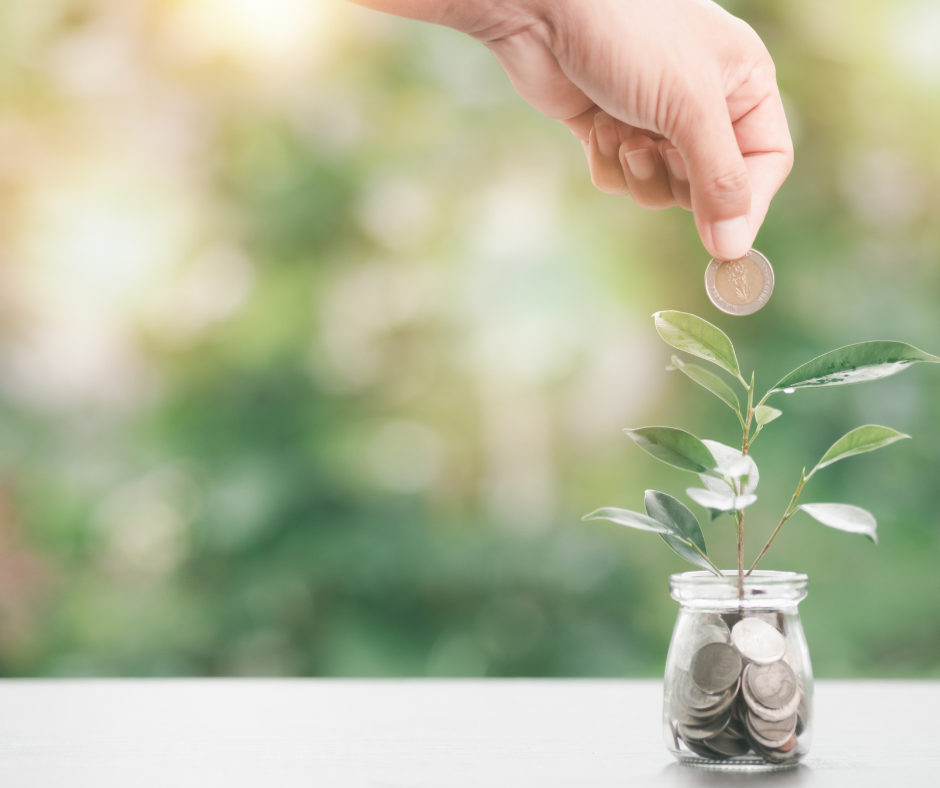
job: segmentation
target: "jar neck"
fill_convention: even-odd
[[[808,580],[807,575],[790,572],[756,571],[739,581],[737,570],[727,570],[723,578],[708,572],[701,571],[678,574],[670,576],[670,596],[684,606],[698,609],[763,608],[775,608],[794,607],[807,596]]]

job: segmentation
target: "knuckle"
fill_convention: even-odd
[[[717,203],[733,203],[742,199],[749,191],[750,183],[746,170],[742,168],[719,173],[705,180],[703,184],[703,191],[708,198]]]

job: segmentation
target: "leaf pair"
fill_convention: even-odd
[[[759,472],[752,458],[742,455],[741,451],[715,441],[701,440],[689,433],[676,428],[656,426],[624,430],[640,447],[659,460],[674,467],[698,474],[707,489],[689,488],[686,493],[700,505],[711,510],[713,519],[720,512],[740,510],[754,503],[758,499],[753,494],[759,480]]]
[[[745,455],[739,450],[716,441],[702,440],[717,461],[720,478],[703,475],[699,476],[706,489],[688,488],[685,493],[695,502],[708,509],[713,520],[722,513],[740,511],[756,502],[757,498],[755,494],[760,478],[759,471],[752,457]]]
[[[803,476],[805,481],[811,478],[816,471],[848,457],[878,449],[910,436],[880,425],[865,425],[849,432],[833,444],[808,475]],[[877,544],[876,518],[866,510],[853,505],[832,503],[802,504],[799,508],[824,525],[844,531],[863,534]]]
[[[707,551],[703,534],[695,515],[677,499],[664,493],[648,489],[645,494],[644,501],[646,514],[615,508],[603,508],[584,516],[583,520],[605,519],[635,529],[657,532],[672,549],[683,558],[700,567],[718,573],[715,567],[707,558]]]
[[[855,384],[883,378],[896,374],[917,362],[940,363],[940,358],[920,350],[906,343],[893,341],[871,341],[851,345],[828,352],[793,370],[772,387],[768,394],[805,388]],[[740,369],[731,340],[721,330],[695,315],[674,311],[661,311],[653,315],[657,331],[664,340],[673,347],[713,363],[740,379]],[[674,361],[672,366],[681,370],[732,406],[723,387],[728,387],[714,375],[706,378],[698,372],[692,372]],[[768,409],[757,421],[765,423],[779,416],[779,411]],[[715,386],[712,378],[718,380],[721,386]]]

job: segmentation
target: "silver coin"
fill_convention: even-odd
[[[698,622],[692,626],[692,631],[684,634],[683,642],[677,652],[676,663],[679,667],[688,670],[693,656],[702,646],[712,642],[730,643],[730,630],[717,615],[715,623],[710,620],[703,622]]]
[[[683,739],[691,739],[697,741],[702,741],[711,739],[717,736],[724,731],[731,719],[731,713],[730,710],[706,725],[693,725],[682,723],[678,723],[678,729]]]
[[[719,702],[723,696],[718,696],[704,692],[694,685],[688,673],[682,673],[674,685],[674,697],[680,707],[693,714],[705,714]]]
[[[768,707],[757,701],[751,691],[749,671],[753,669],[761,669],[762,666],[748,665],[743,675],[741,685],[742,695],[749,710],[763,719],[769,721],[781,721],[791,716],[799,707],[801,700],[801,693],[795,693],[791,701],[781,708],[776,709]]]
[[[780,709],[785,707],[796,697],[799,705],[797,679],[791,668],[785,662],[778,662],[768,665],[748,665],[747,680],[748,688],[757,702],[766,707],[773,709]]]
[[[673,707],[673,712],[677,721],[692,725],[706,725],[730,710],[737,696],[738,684],[732,689],[720,697],[720,702],[707,709],[698,709],[687,707]]]
[[[731,709],[737,696],[739,684],[735,684],[733,688],[722,695],[713,696],[702,693],[696,688],[689,690],[684,688],[685,683],[691,684],[687,677],[683,677],[677,684],[670,699],[670,710],[673,718],[676,722],[699,727],[713,724],[715,720],[722,716]],[[689,694],[697,694],[701,696],[717,700],[706,708],[696,708],[685,701]]]
[[[751,746],[755,753],[770,763],[777,764],[784,764],[794,760],[795,753],[790,752],[795,744],[795,740],[788,750],[776,749],[767,748],[752,740]]]
[[[729,734],[727,729],[713,739],[708,740],[707,745],[710,749],[728,757],[740,756],[746,754],[750,749],[750,743],[744,738]]]
[[[765,305],[772,294],[774,283],[773,269],[765,256],[752,248],[745,256],[737,260],[726,261],[715,258],[710,261],[705,273],[706,290],[709,298],[716,307],[726,313],[739,316],[753,313]]]
[[[722,755],[713,750],[704,742],[693,740],[687,740],[683,738],[682,741],[692,752],[708,760],[721,760],[725,758]]]
[[[725,692],[733,686],[741,674],[743,664],[739,653],[730,645],[723,643],[711,643],[702,647],[693,657],[690,675],[693,683],[704,692],[710,694],[716,694]]]
[[[766,721],[750,712],[747,715],[746,723],[750,737],[762,745],[769,748],[777,748],[786,745],[794,734],[796,729],[797,715],[793,714],[785,720],[777,722]]]
[[[731,632],[731,642],[742,656],[754,663],[765,665],[777,662],[785,656],[787,651],[787,641],[781,632],[773,626],[762,619],[749,617],[743,619],[736,623]]]

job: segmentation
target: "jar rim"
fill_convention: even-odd
[[[670,576],[670,585],[690,584],[712,586],[739,585],[739,579],[737,569],[722,570],[725,576],[721,578],[710,571],[701,570],[678,573]],[[809,583],[807,574],[788,571],[764,570],[755,570],[743,578],[744,587],[756,585],[781,585]]]
[[[736,605],[759,606],[773,602],[791,604],[797,603],[806,597],[808,589],[808,578],[806,574],[786,571],[756,570],[743,579],[743,592],[736,569],[727,571],[724,577],[719,577],[708,571],[693,571],[671,575],[669,579],[670,596],[684,605],[695,605],[724,604],[736,599]]]

